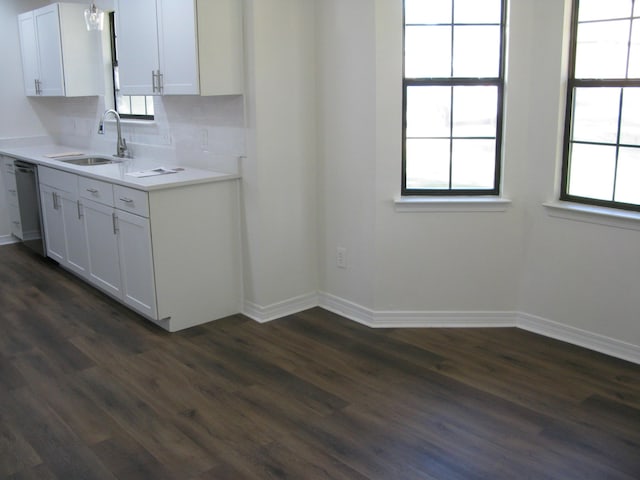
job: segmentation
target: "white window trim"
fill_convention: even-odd
[[[640,212],[630,211],[613,208],[603,207],[564,201],[553,201],[542,204],[547,210],[548,216],[559,218],[613,227],[631,230],[640,230]]]
[[[504,197],[491,196],[416,196],[405,196],[394,199],[395,210],[400,213],[413,212],[505,212],[511,205],[511,200]]]

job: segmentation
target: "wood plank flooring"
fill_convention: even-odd
[[[162,331],[54,265],[15,245],[0,247],[0,479],[194,479],[329,479],[352,480],[379,479],[495,479],[640,479],[640,366],[515,329],[369,329],[318,308],[262,325],[238,315],[172,335]]]

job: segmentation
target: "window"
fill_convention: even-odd
[[[154,120],[154,108],[153,97],[141,95],[137,96],[120,95],[119,82],[117,52],[117,43],[115,31],[115,14],[111,11],[110,16],[111,50],[112,66],[113,73],[114,101],[115,108],[122,118],[149,120]]]
[[[501,149],[505,30],[505,0],[404,0],[404,56],[403,165],[402,195],[499,195]]]
[[[570,70],[568,86],[565,138],[565,154],[563,164],[561,195],[562,200],[640,211],[640,0],[574,0]]]

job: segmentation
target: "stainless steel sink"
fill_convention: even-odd
[[[79,157],[62,160],[59,160],[62,162],[82,166],[92,166],[109,164],[114,163],[118,163],[121,161],[112,158],[106,157],[95,157],[92,156],[88,157]]]

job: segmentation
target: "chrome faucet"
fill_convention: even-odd
[[[109,109],[104,112],[100,121],[98,130],[98,134],[103,135],[104,133],[104,121],[108,114],[113,114],[116,120],[117,132],[117,151],[115,155],[117,157],[123,158],[127,156],[128,149],[127,147],[126,140],[122,137],[121,128],[120,115],[115,109]]]

